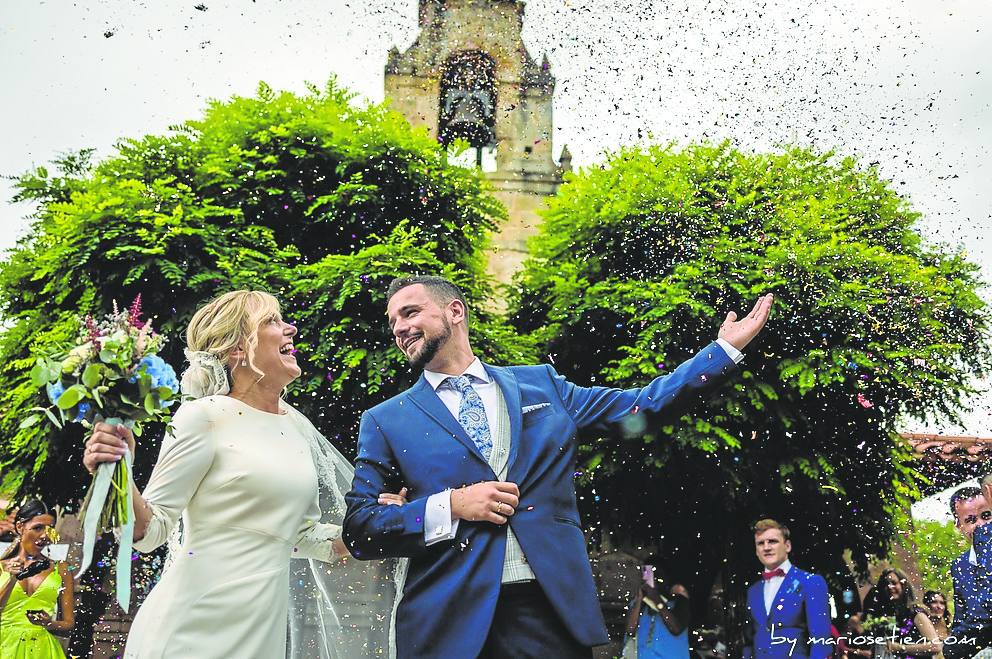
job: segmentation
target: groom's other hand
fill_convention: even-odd
[[[513,515],[519,502],[519,488],[515,483],[498,481],[488,481],[452,490],[451,495],[451,513],[453,519],[463,519],[467,521],[487,521],[499,525],[506,524],[509,516]]]
[[[378,498],[379,505],[404,505],[409,502],[406,497],[408,493],[408,489],[404,486],[398,493],[382,492]],[[338,538],[333,541],[334,556],[338,558],[347,558],[352,556],[342,538]]]
[[[399,493],[395,493],[384,492],[379,495],[378,502],[381,505],[403,505],[408,503],[407,497],[408,489],[404,486]]]
[[[728,342],[738,350],[743,350],[763,328],[769,316],[774,299],[772,294],[760,297],[749,314],[738,321],[736,313],[732,311],[728,313],[726,318],[719,330],[718,337]]]

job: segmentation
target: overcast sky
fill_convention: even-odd
[[[687,141],[730,137],[746,148],[767,149],[794,142],[836,149],[878,166],[925,216],[921,227],[928,239],[964,248],[992,282],[992,3],[988,0],[857,0],[757,2],[753,0],[529,0],[525,19],[524,40],[536,60],[547,52],[556,80],[554,150],[567,143],[578,166],[598,161],[604,151],[645,139]],[[302,90],[305,80],[321,84],[330,74],[368,100],[381,101],[385,53],[394,44],[404,49],[416,35],[417,0],[159,1],[48,1],[0,2],[0,123],[3,127],[0,174],[13,175],[45,163],[63,151],[95,146],[99,155],[110,154],[117,138],[165,131],[168,126],[199,115],[207,99],[252,94],[261,79],[278,89]],[[27,206],[10,204],[11,186],[0,182],[0,250],[10,248],[27,227]],[[935,425],[934,429],[992,436],[992,396],[979,397],[964,429]]]

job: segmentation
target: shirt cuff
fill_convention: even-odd
[[[744,355],[727,341],[719,337],[716,341],[724,350],[730,359],[731,358],[735,363],[739,363],[744,359]]]
[[[459,520],[452,520],[450,498],[452,490],[448,489],[428,497],[424,517],[424,528],[425,544],[429,546],[438,542],[455,539]]]

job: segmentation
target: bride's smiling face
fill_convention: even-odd
[[[293,338],[297,332],[296,327],[285,322],[279,313],[273,313],[262,321],[257,333],[257,343],[252,361],[256,369],[264,373],[264,384],[281,389],[300,376],[301,370],[296,359]],[[258,378],[256,374],[248,367],[238,367],[236,371],[248,377]]]

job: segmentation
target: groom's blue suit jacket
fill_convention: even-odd
[[[490,523],[460,521],[456,539],[425,546],[424,522],[427,497],[445,489],[497,479],[492,469],[423,376],[413,387],[362,414],[352,491],[347,495],[348,511],[344,521],[344,540],[357,558],[410,557],[409,569],[397,617],[396,639],[399,657],[465,658],[478,656],[491,625],[499,593],[506,541],[505,527]],[[576,386],[547,366],[485,367],[501,389],[510,415],[511,443],[506,480],[519,485],[521,502],[509,522],[539,583],[561,620],[580,643],[591,646],[609,642],[598,602],[577,507],[573,479],[576,462],[576,430],[588,425],[620,423],[627,415],[679,410],[733,369],[733,363],[718,343],[712,343],[669,375],[658,377],[645,387],[628,390]],[[402,506],[378,505],[378,494],[409,487],[409,503]],[[523,407],[544,406],[524,414]]]

